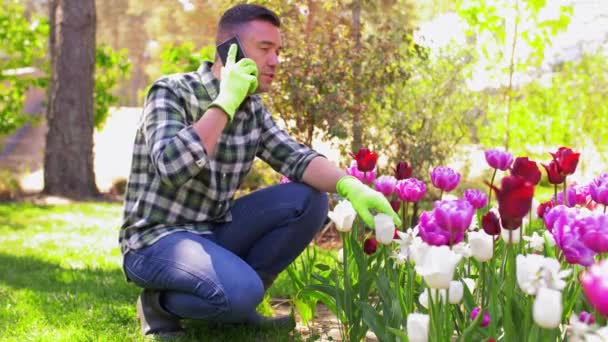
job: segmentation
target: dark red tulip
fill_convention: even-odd
[[[499,235],[501,230],[500,223],[499,219],[494,212],[490,211],[489,212],[485,214],[482,218],[482,227],[485,233],[489,235]]]
[[[556,153],[550,153],[559,166],[560,173],[564,176],[570,175],[574,173],[576,169],[579,159],[581,153],[575,153],[572,149],[564,147],[560,147]]]
[[[399,200],[391,200],[390,203],[392,208],[395,212],[399,212],[401,204],[401,201]]]
[[[545,169],[548,177],[549,183],[554,184],[561,184],[565,181],[565,176],[560,173],[560,169],[558,163],[554,160],[552,160],[548,165],[542,164],[541,164]]]
[[[537,215],[539,218],[543,218],[545,213],[549,210],[554,206],[552,200],[545,202],[540,204],[537,209]]]
[[[353,157],[356,161],[358,170],[362,172],[367,172],[372,171],[375,167],[377,160],[377,153],[373,152],[366,148],[360,148],[356,154],[350,153],[351,157]]]
[[[406,162],[399,162],[395,168],[394,170],[396,179],[399,180],[410,178],[411,178],[413,171],[412,167]]]
[[[519,228],[523,218],[527,215],[531,208],[534,191],[534,185],[523,177],[515,176],[509,176],[503,178],[501,182],[501,188],[499,189],[493,186],[497,196],[499,214],[501,219],[502,228],[511,230]]]
[[[517,157],[514,162],[512,167],[511,174],[522,177],[534,185],[538,184],[541,178],[541,173],[536,163],[536,162],[529,160],[528,157]]]
[[[375,253],[377,249],[378,243],[373,237],[372,237],[365,239],[363,249],[366,254],[370,255]]]
[[[398,234],[399,230],[395,228],[394,233],[393,239],[398,239],[400,238]]]

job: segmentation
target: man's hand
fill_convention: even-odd
[[[221,108],[228,116],[231,121],[236,111],[244,100],[246,96],[252,93],[257,89],[258,83],[257,79],[258,71],[256,63],[252,60],[248,58],[244,58],[235,63],[237,48],[237,44],[231,44],[227,57],[226,64],[221,70],[220,90],[216,99],[212,102],[211,106],[215,106]]]
[[[377,191],[372,189],[364,184],[356,178],[352,176],[343,176],[338,182],[336,186],[337,192],[342,196],[349,200],[357,213],[369,227],[374,228],[374,220],[369,210],[374,209],[378,212],[391,216],[396,226],[401,227],[402,223],[398,215],[395,213],[387,199],[382,194]]]

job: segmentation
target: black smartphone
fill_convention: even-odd
[[[245,57],[244,51],[240,42],[237,36],[233,36],[233,37],[220,44],[216,48],[216,52],[219,56],[223,64],[225,66],[229,49],[232,44],[237,44],[237,53],[235,62],[237,62],[241,59]]]

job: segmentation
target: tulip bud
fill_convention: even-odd
[[[536,324],[543,328],[550,329],[557,328],[560,324],[562,312],[562,292],[544,287],[539,289],[533,305],[533,317]]]
[[[493,236],[489,235],[482,231],[476,232],[469,232],[469,242],[473,256],[477,260],[481,262],[489,261],[493,256],[493,250],[494,246],[493,241]]]
[[[395,232],[395,226],[391,216],[384,214],[380,213],[374,217],[375,235],[378,242],[385,245],[388,245],[392,243]]]
[[[410,313],[407,317],[407,328],[408,340],[411,342],[424,342],[428,341],[429,324],[430,320],[429,315],[417,313]]]
[[[396,179],[399,180],[410,178],[412,176],[413,170],[411,166],[410,168],[409,163],[401,161],[403,162],[399,162],[394,170]]]
[[[373,254],[376,252],[378,243],[374,238],[366,238],[364,242],[364,252],[369,255]]]
[[[481,327],[485,327],[489,325],[490,321],[490,316],[486,309],[484,311],[483,317],[482,319],[479,326]],[[476,319],[479,314],[481,310],[481,308],[479,307],[475,307],[471,312],[471,319],[474,320]]]
[[[482,218],[482,227],[485,233],[492,236],[501,234],[500,233],[501,229],[500,221],[498,217],[495,212],[491,211],[487,212]]]
[[[347,232],[351,231],[353,223],[357,215],[350,202],[346,200],[342,200],[335,206],[333,211],[328,212],[329,218],[333,221],[336,226],[336,229],[341,232]]]
[[[464,294],[464,290],[463,283],[460,281],[451,281],[450,283],[448,295],[448,302],[451,304],[458,304],[460,303],[462,299]]]

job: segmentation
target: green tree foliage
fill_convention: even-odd
[[[212,45],[205,46],[197,50],[192,42],[186,42],[179,45],[168,44],[161,52],[160,57],[162,61],[161,68],[161,72],[163,75],[193,71],[197,70],[203,61],[214,61],[215,47]]]
[[[0,9],[0,134],[11,132],[33,118],[23,113],[26,90],[31,87],[44,86],[48,80],[46,77],[40,78],[33,76],[24,76],[21,71],[27,67],[45,68],[45,63],[44,59],[49,28],[46,20],[38,17],[33,17],[29,21],[24,14],[24,10],[19,1],[4,1]]]
[[[120,80],[127,77],[131,67],[131,63],[128,59],[126,48],[115,52],[110,46],[103,44],[97,46],[96,51],[95,89],[94,92],[94,111],[95,115],[94,124],[97,129],[101,129],[107,118],[109,113],[109,107],[118,102],[118,97],[112,93]]]

